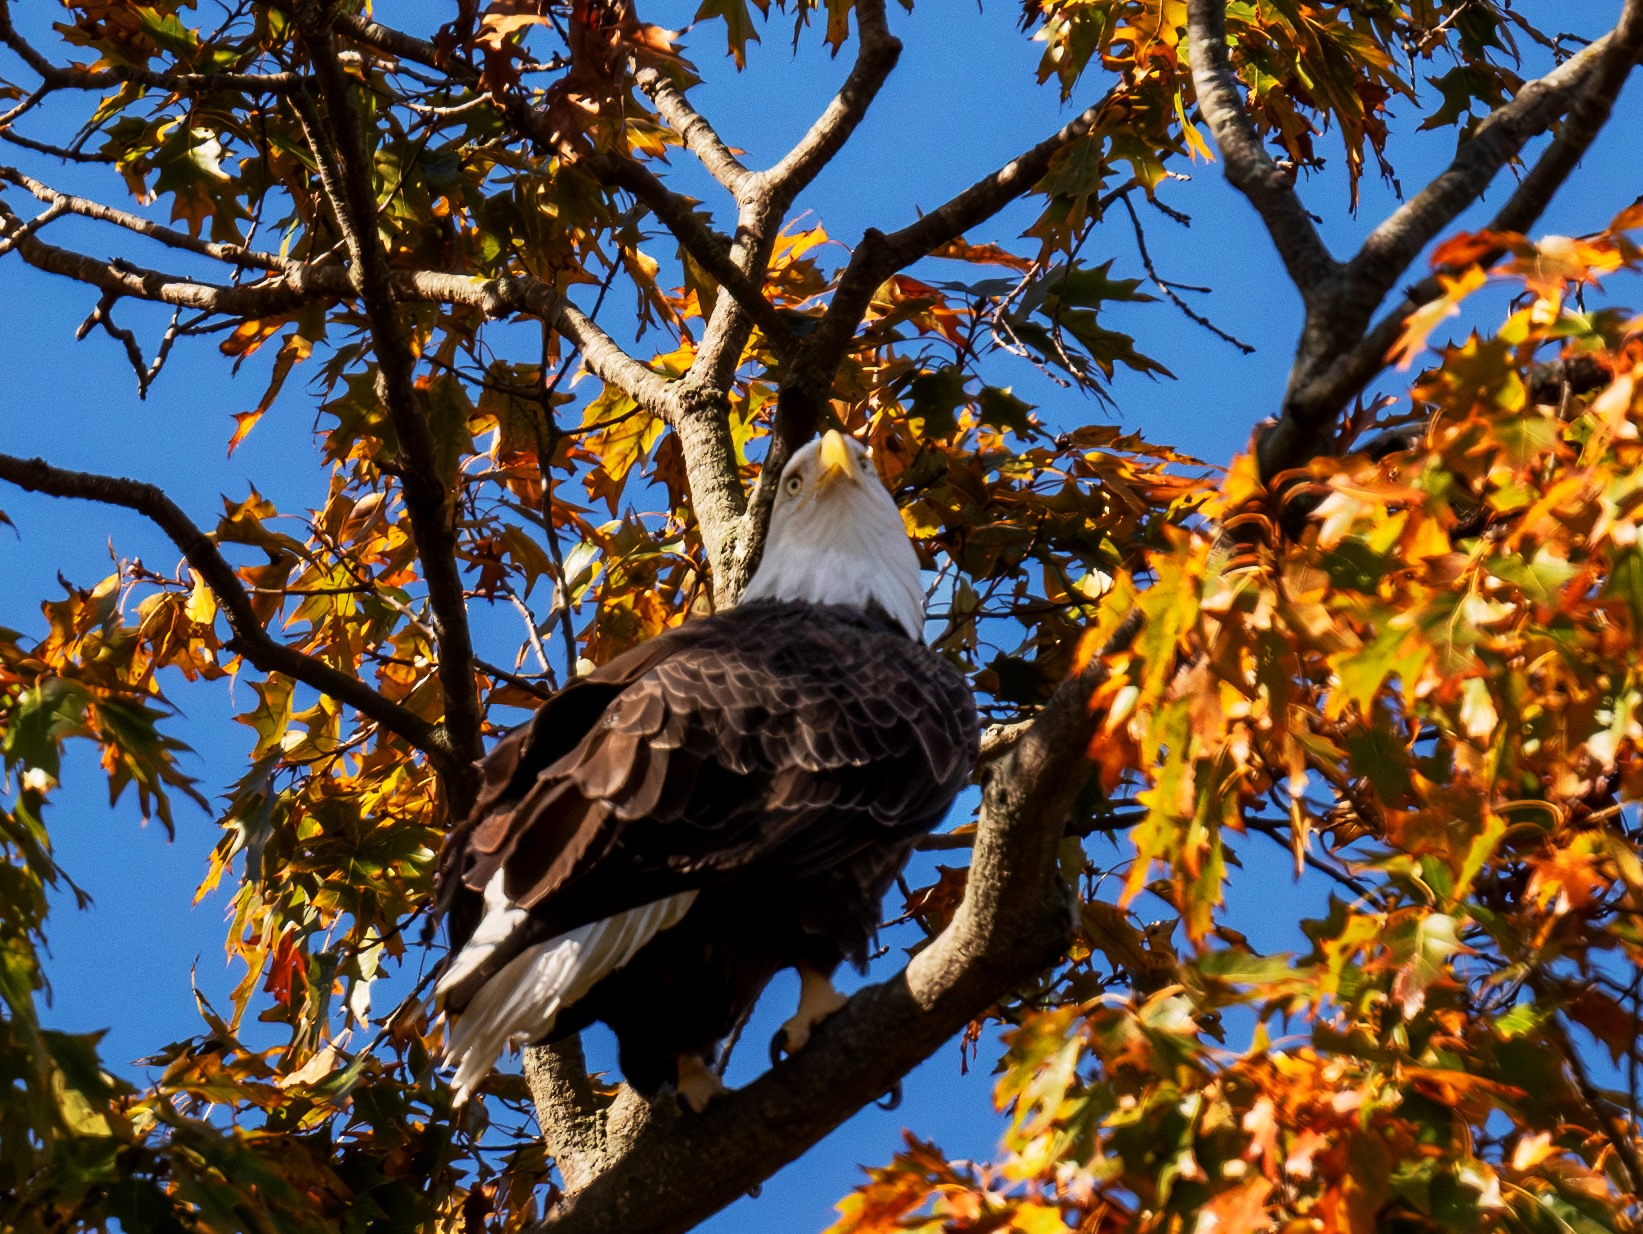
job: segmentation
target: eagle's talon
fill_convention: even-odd
[[[884,1096],[874,1103],[880,1110],[891,1111],[898,1109],[903,1099],[903,1087],[901,1081],[896,1081]]]
[[[841,1009],[848,1001],[848,997],[835,989],[828,975],[802,964],[798,968],[801,984],[800,999],[795,1014],[780,1027],[770,1043],[772,1064],[780,1061],[783,1056],[795,1054],[807,1045],[815,1026]]]
[[[695,1054],[681,1054],[677,1061],[677,1080],[675,1084],[675,1092],[681,1104],[695,1114],[701,1114],[711,1101],[728,1091],[719,1074],[701,1057]]]

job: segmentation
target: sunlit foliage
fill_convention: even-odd
[[[953,241],[875,288],[823,414],[868,443],[930,573],[933,642],[971,675],[985,719],[1005,735],[1091,657],[1106,656],[1091,780],[1064,842],[1063,869],[1080,894],[1079,929],[1061,961],[994,1010],[1009,1046],[996,1090],[1004,1136],[995,1162],[957,1162],[920,1137],[841,1203],[837,1234],[908,1230],[1129,1231],[1636,1230],[1639,1217],[1639,965],[1643,960],[1643,669],[1643,345],[1601,281],[1638,267],[1635,210],[1586,240],[1462,237],[1438,251],[1447,293],[1409,320],[1396,356],[1416,371],[1348,426],[1341,451],[1267,484],[1248,455],[1217,469],[1113,424],[1120,378],[1171,379],[1109,310],[1152,300],[1132,266],[1130,212],[1189,204],[1169,175],[1211,151],[1196,114],[1179,0],[1028,0],[1020,25],[1044,46],[1039,79],[1099,112],[1049,163],[1027,234]],[[550,318],[477,297],[500,282],[574,300],[663,378],[692,372],[723,287],[599,159],[656,170],[684,152],[634,74],[694,84],[686,50],[746,60],[758,39],[849,39],[849,0],[704,0],[690,49],[622,3],[460,2],[425,46],[436,68],[381,46],[337,59],[364,129],[375,234],[391,270],[426,442],[405,440],[376,321],[341,271],[351,243],[324,172],[334,117],[311,90],[297,3],[243,3],[224,21],[185,1],[64,0],[50,59],[81,76],[82,130],[24,138],[96,165],[165,228],[149,240],[238,267],[211,304],[178,313],[164,348],[210,337],[230,365],[272,351],[271,383],[220,444],[230,452],[272,416],[317,412],[324,503],[283,511],[255,490],[227,502],[209,533],[260,626],[300,660],[269,668],[201,569],[122,568],[45,600],[42,638],[0,629],[0,1011],[0,1221],[60,1230],[522,1230],[557,1195],[520,1076],[493,1076],[484,1101],[453,1110],[420,997],[377,1006],[373,983],[418,972],[434,852],[465,795],[468,757],[572,675],[712,606],[712,571],[679,434]],[[168,827],[179,796],[215,810],[223,833],[199,888],[231,899],[226,945],[242,974],[229,1007],[198,1000],[203,1027],[153,1054],[154,1086],[137,1090],[104,1071],[95,1040],[41,1027],[48,891],[75,889],[51,856],[50,803],[72,741],[95,745],[110,786]],[[1340,3],[1232,3],[1228,28],[1254,123],[1294,176],[1316,171],[1326,139],[1345,151],[1350,202],[1368,163],[1390,181],[1389,107],[1426,79],[1442,101],[1422,122],[1464,134],[1519,87],[1519,46],[1552,44],[1508,7],[1483,0]],[[1223,896],[1243,836],[1279,843],[1335,893],[1295,954],[1257,954],[1227,919]],[[226,675],[240,680],[255,748],[220,804],[180,769],[168,683]],[[462,602],[521,617],[515,655],[472,657],[480,724],[458,741],[439,669],[452,657],[428,528],[443,528]],[[801,342],[845,277],[850,252],[814,218],[797,217],[777,239],[761,293]],[[737,354],[724,417],[738,479],[754,492],[792,364],[770,325]],[[1428,350],[1437,328],[1491,278],[1516,298],[1496,330]],[[22,204],[54,200],[34,173],[0,167],[8,246],[48,242],[54,214],[22,238]],[[907,917],[933,935],[964,892],[959,867],[911,893]],[[1023,358],[1065,390],[1066,407],[1033,407],[1010,386]],[[0,137],[28,129],[34,87],[0,85]],[[314,687],[316,665],[375,691],[380,715]],[[247,1015],[281,1030],[269,1049],[241,1040]],[[121,292],[89,324],[136,348],[113,318]]]

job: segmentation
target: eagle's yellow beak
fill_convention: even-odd
[[[818,478],[819,483],[830,484],[843,477],[859,483],[860,477],[855,460],[845,438],[839,431],[830,429],[822,437],[818,453],[821,468]]]

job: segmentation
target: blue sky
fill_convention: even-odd
[[[31,271],[14,256],[0,261],[0,452],[46,456],[57,464],[157,482],[200,523],[211,524],[224,496],[243,498],[251,481],[286,509],[321,501],[326,477],[312,434],[316,401],[296,379],[232,459],[224,452],[235,414],[257,403],[268,357],[256,357],[237,378],[209,341],[179,348],[145,403],[117,344],[98,332],[75,344],[73,331],[96,301],[88,289]],[[222,959],[224,895],[188,907],[217,833],[210,816],[181,803],[175,844],[155,824],[143,829],[130,799],[110,808],[95,760],[82,751],[70,763],[48,817],[62,863],[97,901],[86,913],[60,901],[50,923],[51,1024],[78,1032],[105,1028],[104,1060],[133,1076],[131,1061],[197,1029],[189,978],[220,1003],[239,976]],[[1221,179],[1218,166],[1199,165],[1163,195],[1194,219],[1187,228],[1144,210],[1151,251],[1165,277],[1215,288],[1194,306],[1258,349],[1246,358],[1161,303],[1127,308],[1112,317],[1178,377],[1166,382],[1121,373],[1113,389],[1119,410],[1112,414],[1016,365],[1005,375],[1056,424],[1115,416],[1124,426],[1213,462],[1226,462],[1278,400],[1299,325],[1299,304],[1251,210]],[[907,46],[899,67],[858,134],[799,203],[841,241],[907,222],[1053,130],[1106,86],[1094,75],[1064,108],[1054,87],[1033,84],[1039,49],[1015,30],[1018,3],[927,0],[913,16],[892,5],[892,24]],[[833,1202],[859,1179],[856,1165],[886,1160],[906,1125],[957,1155],[987,1156],[1000,1128],[990,1111],[989,1051],[962,1077],[955,1042],[910,1076],[900,1111],[868,1111],[706,1228],[718,1232],[821,1228]],[[0,529],[0,565],[11,584],[0,598],[0,624],[40,634],[39,600],[57,595],[56,573],[83,587],[112,572],[111,551],[171,572],[177,551],[136,517],[0,489],[0,505],[18,530]],[[708,80],[692,97],[754,166],[772,162],[812,119],[847,70],[811,35],[797,56],[790,53],[790,21],[775,19],[742,75],[723,56],[723,30],[714,24],[688,36],[687,51]],[[1577,234],[1598,228],[1641,190],[1635,153],[1643,96],[1634,82],[1606,132],[1538,230]],[[1323,889],[1290,881],[1287,858],[1253,837],[1229,890],[1231,921],[1261,947],[1295,946],[1298,907],[1323,903]],[[173,730],[197,750],[188,766],[214,796],[241,772],[251,733],[225,719],[253,702],[226,682],[172,689],[186,716]],[[1336,254],[1345,254],[1394,204],[1388,189],[1367,177],[1359,216],[1347,215],[1345,177],[1330,171],[1303,186]],[[1406,187],[1421,185],[1453,152],[1451,134],[1413,134],[1414,110],[1402,107],[1391,153]],[[1538,1],[1516,7],[1553,28],[1593,33],[1619,8],[1618,0],[1588,0],[1577,8]],[[1127,217],[1115,212],[1084,248],[1087,261],[1115,260],[1115,274],[1142,275]],[[744,1079],[762,1067],[762,1044],[792,1001],[792,982],[775,985],[730,1077]],[[116,200],[112,173],[33,160],[22,165],[59,187]],[[379,21],[429,31],[451,7],[433,0],[378,0]],[[65,220],[52,227],[54,241],[96,253],[125,251],[112,231]],[[118,314],[152,350],[169,314],[122,303]],[[715,188],[681,153],[672,159],[682,187],[722,210]],[[676,29],[688,25],[694,3],[642,3],[644,19]],[[970,238],[1010,240],[1035,216],[1031,208],[1013,210]],[[34,0],[17,6],[19,23],[40,32],[56,5]],[[1505,194],[1500,187],[1466,222],[1476,225]],[[0,56],[0,75],[28,80],[13,61]],[[1617,298],[1638,302],[1635,286],[1619,283]],[[501,624],[481,617],[480,629],[501,638]],[[50,111],[27,131],[50,133]]]

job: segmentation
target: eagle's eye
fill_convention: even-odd
[[[787,493],[792,496],[797,496],[803,487],[803,482],[801,476],[795,475],[788,478],[785,482],[785,488]]]

